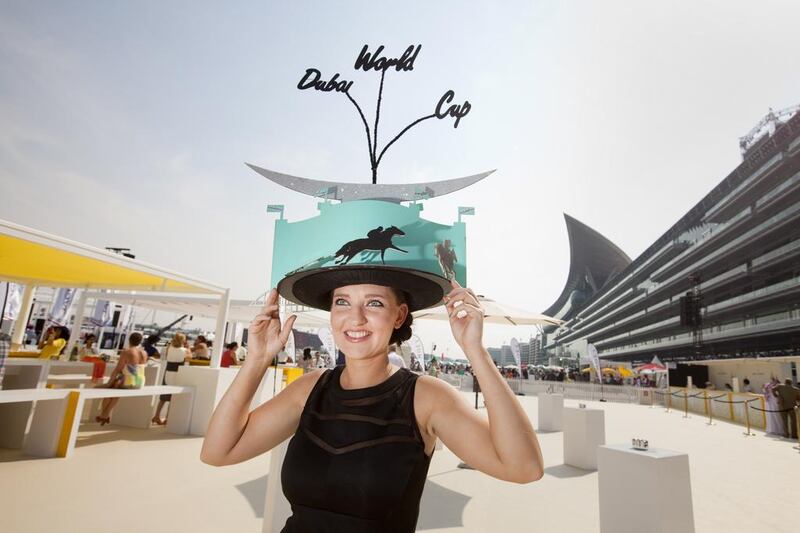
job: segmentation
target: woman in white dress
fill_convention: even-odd
[[[192,358],[191,351],[183,346],[186,340],[185,334],[179,332],[175,334],[171,342],[167,347],[164,353],[166,364],[166,369],[163,382],[166,385],[173,385],[178,372],[179,367],[183,365]],[[171,394],[165,394],[160,396],[159,401],[155,415],[152,419],[152,422],[158,425],[162,425],[166,424],[166,420],[161,420],[161,413],[165,404],[171,400]]]
[[[780,408],[778,398],[774,395],[773,391],[776,386],[780,384],[779,380],[773,376],[770,382],[766,383],[763,388],[763,392],[765,399],[765,407],[768,411],[766,414],[766,433],[784,436],[784,422],[779,413],[777,412]]]

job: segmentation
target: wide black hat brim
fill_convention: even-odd
[[[285,277],[279,283],[277,288],[280,295],[293,302],[318,309],[330,311],[330,296],[333,290],[340,287],[361,284],[370,284],[390,287],[403,291],[407,297],[407,304],[412,312],[433,306],[441,302],[444,295],[452,289],[451,283],[446,278],[428,272],[381,265],[345,265],[298,272]]]

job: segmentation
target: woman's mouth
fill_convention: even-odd
[[[348,330],[344,332],[346,337],[349,342],[356,343],[365,341],[371,334],[371,332],[363,330]]]

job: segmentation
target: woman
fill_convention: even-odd
[[[766,433],[781,436],[785,435],[785,423],[779,412],[780,406],[777,398],[774,393],[776,387],[781,384],[777,377],[773,376],[763,387],[763,393],[765,401],[765,407],[767,411],[766,416]]]
[[[201,460],[212,465],[231,465],[260,455],[292,436],[282,470],[282,486],[294,512],[282,531],[414,532],[427,471],[437,438],[467,464],[498,479],[521,483],[539,480],[543,473],[542,458],[536,434],[514,394],[497,371],[482,341],[484,313],[473,291],[443,279],[436,290],[390,272],[385,275],[351,269],[338,277],[317,277],[302,286],[300,282],[278,284],[283,296],[313,307],[328,308],[335,344],[345,353],[346,365],[330,370],[316,370],[302,376],[269,401],[249,413],[249,405],[270,364],[286,342],[297,315],[290,316],[281,327],[278,314],[278,293],[274,288],[249,328],[250,351],[246,362],[214,412],[201,451]],[[488,421],[477,413],[449,384],[431,377],[418,375],[388,363],[388,346],[411,338],[412,311],[431,306],[444,297],[454,338],[472,364],[486,399]],[[451,283],[446,296],[441,285]]]
[[[54,326],[47,329],[44,340],[37,345],[40,350],[39,359],[57,359],[66,345],[69,337],[69,331],[66,327],[60,326]]]
[[[314,363],[310,347],[303,348],[302,357],[299,362],[299,366],[305,371],[303,372],[308,372],[314,367]]]
[[[195,340],[193,346],[191,350],[193,357],[197,359],[210,359],[210,354],[207,340],[204,335],[199,335]]]
[[[152,334],[146,338],[143,344],[143,348],[147,354],[148,358],[160,358],[160,353],[157,346],[161,339],[159,335]]]
[[[78,351],[77,355],[80,361],[81,360],[86,357],[97,357],[99,354],[99,350],[93,345],[96,341],[96,335],[90,333],[86,336],[84,340],[84,344]]]
[[[220,366],[223,368],[227,368],[232,366],[236,366],[241,365],[236,356],[236,351],[238,347],[238,342],[231,342],[225,346],[225,350],[222,354]]]
[[[177,332],[165,351],[166,367],[163,380],[163,384],[168,385],[173,385],[178,372],[179,367],[191,360],[191,353],[189,349],[184,347],[186,340],[185,334]],[[158,425],[166,425],[166,420],[161,420],[161,413],[165,404],[171,400],[171,394],[164,394],[159,396],[159,401],[156,412],[151,421]]]
[[[141,333],[135,332],[129,336],[129,346],[121,352],[116,366],[109,377],[108,384],[99,386],[101,387],[127,389],[138,389],[145,385],[145,369],[147,361],[147,354],[140,346],[143,337]],[[101,414],[94,419],[102,425],[110,423],[110,413],[118,402],[120,398],[107,398],[102,401]]]

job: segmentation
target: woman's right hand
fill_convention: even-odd
[[[277,290],[273,288],[267,295],[266,301],[261,313],[254,318],[248,329],[248,354],[246,361],[254,360],[267,362],[267,364],[271,364],[274,358],[285,346],[297,316],[293,315],[287,318],[282,327],[280,323]]]

